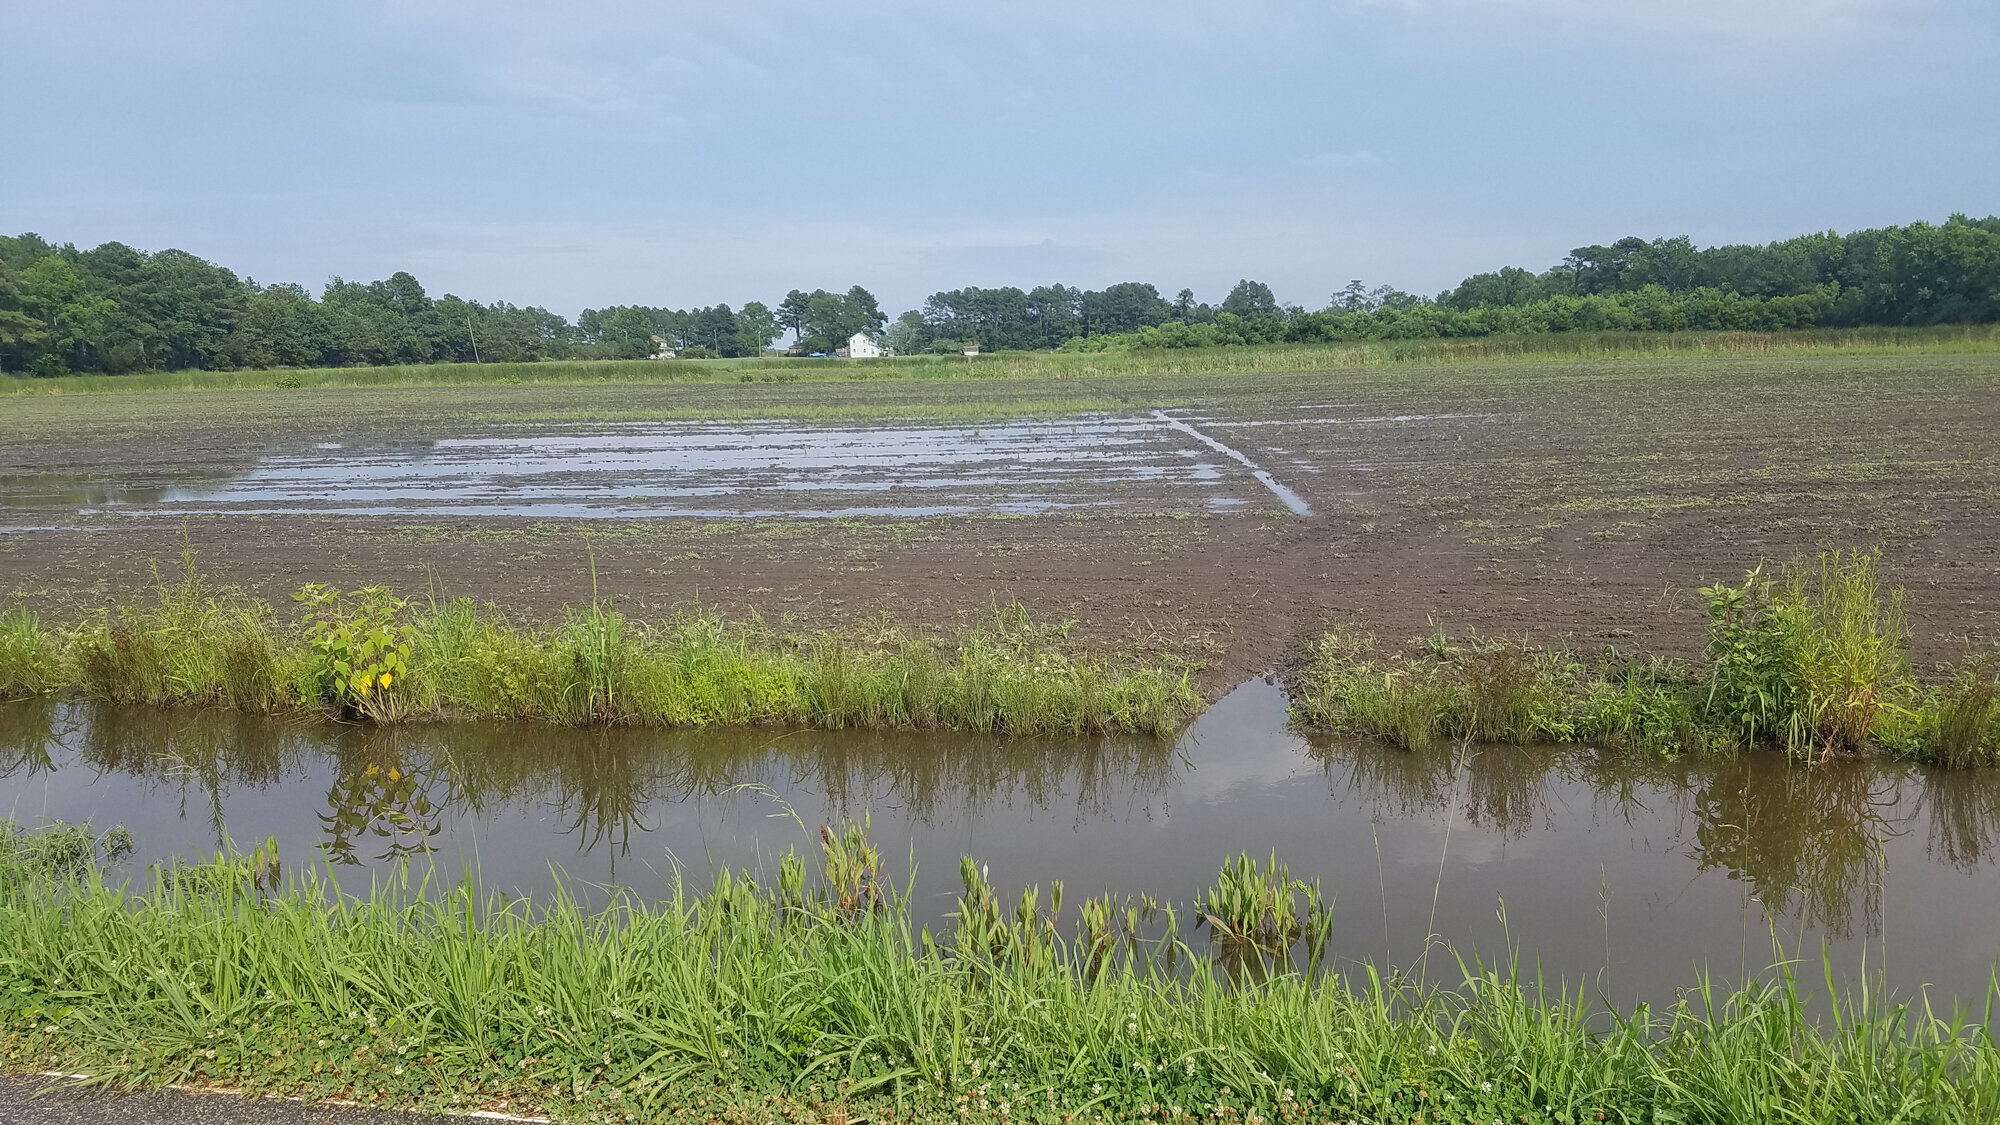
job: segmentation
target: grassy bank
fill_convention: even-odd
[[[1768,744],[1801,756],[1880,751],[1951,767],[2000,764],[2000,652],[1976,655],[1925,682],[1917,676],[1903,648],[1902,591],[1882,589],[1878,553],[1835,553],[1792,564],[1776,577],[1755,570],[1739,585],[1720,583],[1702,590],[1711,623],[1704,659],[1699,663],[1633,658],[1610,650],[1593,657],[1475,639],[1456,644],[1441,635],[1399,651],[1383,651],[1368,639],[1336,634],[1324,638],[1298,677],[1296,713],[1306,723],[1378,736],[1412,748],[1442,738],[1508,742],[1594,742],[1676,754]]]
[[[1862,988],[1808,1004],[1785,973],[1734,992],[1703,983],[1671,1007],[1607,1014],[1578,992],[1464,965],[1452,985],[1311,972],[1320,901],[1273,864],[1234,860],[1177,924],[1174,906],[1106,895],[1065,910],[1057,887],[1046,909],[1033,887],[1009,910],[969,858],[954,922],[941,935],[917,928],[862,830],[822,830],[817,857],[783,856],[770,883],[725,871],[705,893],[679,888],[658,905],[623,897],[594,909],[565,896],[533,903],[395,882],[358,898],[310,876],[278,881],[269,852],[153,871],[142,891],[108,885],[93,865],[90,833],[62,827],[0,836],[0,1056],[11,1070],[60,1070],[132,1087],[178,1081],[390,1106],[547,1112],[566,1121],[1332,1122],[1989,1122],[2000,1112],[2000,1053],[1987,1030]]]
[[[1013,352],[974,357],[928,355],[861,361],[767,357],[719,360],[565,361],[226,371],[190,371],[32,378],[0,375],[0,397],[130,391],[275,389],[515,383],[620,383],[836,381],[900,379],[1047,378],[1117,375],[1321,371],[1390,365],[1687,355],[2000,353],[2000,325],[1924,328],[1817,329],[1788,332],[1586,332],[1451,339],[1383,340],[1333,344],[1290,344],[1099,353]]]
[[[380,587],[345,593],[314,585],[300,591],[289,614],[255,598],[209,588],[188,559],[178,582],[161,584],[152,604],[117,608],[80,622],[53,625],[22,611],[0,615],[0,697],[58,693],[117,702],[301,713],[387,723],[448,717],[673,727],[764,724],[819,727],[936,728],[1021,734],[1173,731],[1199,705],[1185,672],[1073,653],[1060,628],[1038,625],[1018,610],[993,610],[982,623],[945,639],[909,634],[885,623],[869,637],[847,634],[782,635],[756,620],[733,621],[699,609],[653,623],[630,620],[607,601],[572,609],[557,623],[521,624],[470,600],[412,602]]]

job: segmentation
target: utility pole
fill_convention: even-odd
[[[475,365],[480,363],[476,340],[476,335],[474,334],[472,318],[468,310],[467,316],[468,334],[474,354]]]

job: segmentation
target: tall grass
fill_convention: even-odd
[[[1295,713],[1305,723],[1375,735],[1414,749],[1442,737],[1486,742],[1585,741],[1678,753],[1767,744],[1804,757],[1881,750],[1950,767],[2000,763],[2000,659],[1977,655],[1933,685],[1919,683],[1905,650],[1901,590],[1882,587],[1880,552],[1833,552],[1791,564],[1778,577],[1753,569],[1740,584],[1719,583],[1702,589],[1711,627],[1702,664],[1631,659],[1610,651],[1594,659],[1477,639],[1455,645],[1440,636],[1401,651],[1379,652],[1371,639],[1335,634],[1323,638],[1298,678]]]
[[[77,375],[46,379],[0,375],[0,396],[93,393],[127,391],[267,389],[281,394],[305,388],[516,383],[636,383],[989,378],[1051,378],[1123,374],[1311,371],[1405,364],[1674,355],[1970,353],[2000,350],[2000,330],[1992,326],[1948,326],[1924,328],[1813,329],[1781,332],[1574,332],[1473,338],[1389,340],[1104,353],[1002,352],[974,358],[932,355],[866,360],[761,357],[721,360],[623,360],[218,371],[149,372],[124,375]]]
[[[705,892],[678,884],[656,905],[622,894],[593,909],[565,891],[531,902],[397,878],[357,896],[309,873],[262,888],[233,854],[218,857],[209,878],[155,876],[136,892],[13,849],[0,860],[0,1058],[12,1069],[59,1070],[126,1086],[178,1081],[385,1105],[548,1112],[563,1120],[1174,1122],[1468,1121],[1643,1122],[1991,1122],[2000,1112],[2000,1055],[1987,1026],[1865,988],[1835,988],[1812,1008],[1787,970],[1733,992],[1704,979],[1668,1007],[1607,1012],[1580,991],[1473,964],[1454,986],[1423,985],[1364,969],[1350,976],[1294,971],[1278,958],[1247,975],[1173,937],[1106,941],[1109,899],[1091,900],[1071,921],[1031,891],[1009,920],[972,860],[953,932],[936,937],[913,924],[908,903],[854,830],[825,829],[818,862],[788,853],[773,883],[725,869]],[[1239,908],[1275,930],[1274,895],[1256,891]],[[1267,892],[1274,872],[1243,861]]]
[[[122,607],[62,628],[19,613],[0,619],[0,697],[60,692],[116,702],[302,712],[386,722],[449,717],[679,727],[764,724],[829,728],[937,728],[1013,734],[1166,733],[1178,728],[1199,704],[1185,671],[1080,653],[1018,608],[995,608],[977,624],[943,638],[893,630],[873,642],[834,632],[785,636],[756,619],[730,620],[698,608],[653,623],[630,620],[606,600],[571,610],[556,624],[515,623],[491,607],[460,598],[418,605],[378,588],[341,594],[313,587],[300,593],[303,618],[287,621],[265,602],[207,587],[188,558],[177,581],[162,581],[151,604]]]

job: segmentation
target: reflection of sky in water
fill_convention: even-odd
[[[1249,457],[1160,410],[1142,418],[1101,415],[960,425],[805,425],[781,422],[608,425],[581,432],[458,437],[390,445],[319,442],[306,451],[263,455],[241,471],[134,471],[135,479],[49,474],[0,478],[0,512],[64,509],[84,514],[225,512],[268,514],[301,511],[367,515],[436,514],[573,517],[703,516],[707,517],[1022,514],[1092,508],[1220,511],[1277,500],[1303,515],[1310,507]],[[7,525],[44,526],[39,520],[8,520]]]
[[[813,855],[816,825],[868,814],[896,879],[911,879],[919,912],[936,927],[953,907],[960,855],[986,863],[1003,894],[1061,878],[1073,899],[1111,888],[1188,901],[1234,852],[1277,856],[1336,898],[1336,953],[1408,964],[1434,928],[1462,952],[1495,955],[1510,938],[1554,976],[1659,1001],[1705,964],[1725,978],[1763,969],[1772,959],[1767,925],[1808,958],[1826,941],[1839,971],[1880,964],[1886,935],[1891,983],[1981,994],[2000,926],[2000,777],[1861,761],[1809,768],[1766,755],[1672,763],[1550,748],[1488,747],[1467,758],[1302,737],[1287,726],[1283,693],[1256,680],[1218,703],[1177,740],[1025,740],[915,732],[573,730],[470,724],[372,730],[293,723],[251,716],[27,702],[0,706],[0,810],[29,823],[44,817],[128,824],[147,857],[215,848],[218,822],[246,844],[275,834],[289,863],[321,855],[334,839],[359,864],[336,869],[351,888],[383,873],[390,850],[414,847],[448,879],[471,867],[492,887],[546,891],[554,864],[577,878],[660,893],[678,865],[700,886],[718,864],[768,873],[788,847]]]
[[[169,506],[271,511],[309,505],[360,513],[436,511],[516,515],[716,515],[1021,514],[1118,503],[1103,493],[1123,482],[1191,481],[1214,487],[1226,479],[1212,460],[1163,440],[1158,428],[1146,420],[1094,418],[945,427],[831,427],[770,423],[627,426],[586,434],[444,439],[416,451],[265,458],[253,469],[219,485],[171,490],[162,501]],[[921,497],[910,502],[795,500],[786,497],[865,497],[899,493]]]

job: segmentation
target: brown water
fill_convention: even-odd
[[[1576,748],[1535,747],[1413,754],[1375,744],[1302,737],[1286,727],[1283,693],[1258,680],[1222,700],[1178,740],[1013,740],[929,733],[580,731],[474,724],[375,730],[240,716],[42,702],[0,704],[0,811],[26,824],[47,818],[129,826],[143,862],[276,835],[288,863],[328,862],[351,888],[405,857],[451,876],[472,864],[488,887],[546,891],[556,874],[661,894],[678,868],[703,885],[717,865],[771,872],[784,849],[813,847],[801,827],[868,814],[895,876],[912,879],[918,910],[934,923],[953,907],[959,855],[977,856],[1004,894],[1062,878],[1072,897],[1107,889],[1190,900],[1230,853],[1277,854],[1336,898],[1335,956],[1410,966],[1434,933],[1450,952],[1496,958],[1511,948],[1555,978],[1587,983],[1613,1000],[1663,999],[1705,967],[1727,982],[1771,964],[1773,934],[1817,968],[1823,942],[1843,975],[1884,968],[1891,985],[1982,998],[2000,945],[2000,773],[1939,773],[1878,761],[1806,767],[1766,754],[1667,763]]]

